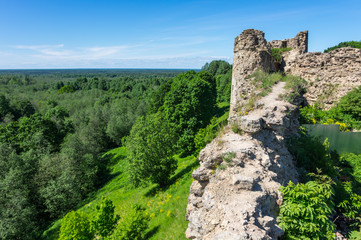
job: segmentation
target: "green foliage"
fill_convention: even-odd
[[[65,215],[65,216],[62,222],[60,230],[59,239],[60,240],[89,240],[93,239],[94,235],[91,231],[90,224],[90,222],[86,214],[80,211],[78,212],[72,211]]]
[[[262,96],[262,97],[267,95],[272,90],[272,86],[276,83],[283,80],[283,75],[280,73],[279,72],[270,74],[265,72],[261,70],[259,70],[250,76],[250,78],[253,78],[253,82],[256,86],[256,90],[257,89],[261,91],[259,95]]]
[[[312,106],[308,106],[300,109],[301,117],[301,123],[308,123],[315,124],[316,122],[324,124],[339,124],[341,128],[345,129],[346,130],[350,128],[353,129],[361,129],[361,92],[361,87],[356,88],[343,97],[338,104],[327,111],[321,109],[318,105]],[[346,125],[342,128],[341,124]]]
[[[271,54],[275,62],[280,63],[282,62],[282,54],[291,50],[293,49],[291,48],[271,48]]]
[[[93,230],[95,234],[100,236],[104,238],[105,237],[109,236],[115,227],[119,219],[119,215],[115,215],[114,212],[115,206],[114,206],[112,201],[107,199],[106,200],[103,196],[101,204],[96,207],[97,210],[97,214],[91,224]]]
[[[144,117],[140,117],[134,125],[126,142],[126,144],[128,151],[128,157],[130,180],[135,186],[139,186],[140,184],[149,182],[156,183],[162,186],[168,185],[169,178],[176,168],[176,161],[172,156],[174,152],[175,136],[173,130],[164,118],[163,114],[155,114]]]
[[[349,219],[356,220],[357,217],[361,216],[361,196],[353,192],[351,182],[343,182],[342,185],[343,191],[338,195],[341,195],[342,199],[338,204],[337,207],[344,216]],[[357,223],[360,224],[360,222]]]
[[[154,92],[151,97],[151,101],[149,109],[150,114],[151,113],[155,113],[163,106],[166,94],[171,90],[171,85],[172,87],[173,80],[169,80],[161,86],[158,90],[159,91]]]
[[[145,232],[149,225],[150,218],[147,213],[146,213],[144,208],[138,205],[134,205],[130,211],[121,220],[114,231],[114,232],[109,239],[118,240],[141,240],[145,239]]]
[[[326,174],[333,177],[337,175],[335,167],[336,165],[336,156],[331,154],[329,148],[329,143],[327,138],[323,144],[318,137],[312,137],[302,130],[299,132],[299,136],[292,139],[288,142],[288,148],[291,153],[296,161],[297,166],[307,172],[317,173],[317,169],[320,169]]]
[[[361,41],[348,41],[346,42],[342,42],[335,46],[328,48],[325,50],[324,49],[324,53],[326,53],[339,48],[344,47],[361,48]]]
[[[0,95],[0,120],[2,120],[6,115],[8,113],[11,111],[10,105],[10,101],[3,95]]]
[[[216,76],[216,81],[217,99],[217,103],[224,102],[229,102],[230,100],[231,91],[232,75],[232,69],[229,69],[225,74],[219,75]]]
[[[194,153],[197,154],[209,143],[215,138],[216,138],[219,133],[224,126],[226,125],[228,117],[229,111],[226,111],[223,115],[218,118],[217,117],[213,117],[208,125],[204,128],[199,129],[197,133],[194,138],[194,141],[196,149]],[[228,108],[229,104],[228,102],[227,105],[227,110]]]
[[[357,155],[352,153],[348,153],[346,154],[342,154],[340,161],[341,161],[342,165],[342,170],[341,174],[345,175],[350,180],[351,178],[360,192],[361,188],[361,154]]]
[[[222,154],[222,158],[225,162],[230,163],[235,156],[235,153],[233,152],[229,152],[227,153],[223,155]]]
[[[340,101],[337,106],[342,114],[346,115],[350,115],[354,120],[361,121],[361,86],[357,88],[356,88],[340,99]]]
[[[282,80],[286,82],[285,89],[289,89],[288,93],[281,97],[290,102],[292,102],[297,98],[301,96],[306,92],[307,82],[303,79],[299,77],[289,75],[291,76],[285,76]]]
[[[7,145],[0,143],[0,239],[35,239],[36,237],[37,224],[39,220],[37,218],[36,199],[32,190],[34,187],[31,174],[34,170],[33,162],[34,158],[30,158],[30,156],[20,156]]]
[[[361,240],[361,228],[359,231],[355,231],[351,232],[349,239],[352,240]]]
[[[11,163],[10,168],[3,168],[5,179],[11,179],[16,177],[17,181],[2,181],[5,200],[0,203],[0,213],[3,213],[2,217],[5,235],[12,231],[5,239],[38,239],[39,232],[53,220],[58,218],[73,209],[93,191],[112,177],[108,175],[106,162],[108,158],[102,158],[100,154],[110,148],[118,146],[123,143],[122,139],[129,134],[131,127],[138,117],[148,112],[148,104],[151,93],[176,74],[184,71],[154,70],[136,70],[132,71],[114,70],[63,70],[51,71],[14,71],[0,72],[0,108],[5,116],[1,116],[0,143],[9,147],[23,166],[19,167],[14,161],[9,161],[7,154],[5,162]],[[68,94],[58,94],[61,88],[65,89]],[[6,206],[16,206],[7,210]]]
[[[206,63],[201,69],[203,71],[209,72],[210,73],[214,76],[225,74],[232,68],[232,65],[227,62],[223,60],[215,60],[210,63]]]
[[[329,219],[332,213],[334,212],[332,200],[334,195],[334,191],[332,185],[332,180],[325,175],[314,181],[310,181],[305,184],[295,184],[291,182],[285,187],[281,187],[280,191],[284,194],[283,203],[280,208],[279,221],[279,225],[285,232],[288,239],[334,239],[333,231],[335,230],[335,224]]]
[[[194,71],[189,71],[175,77],[170,90],[165,97],[164,108],[165,119],[170,123],[176,134],[178,141],[177,140],[178,149],[185,155],[193,152],[195,148],[194,141],[194,137],[196,133],[200,128],[205,127],[213,115],[216,108],[215,103],[216,99],[212,85],[213,77],[203,72],[197,73]]]
[[[69,85],[66,85],[64,86],[59,89],[59,93],[61,94],[66,93],[70,93],[74,92],[74,90],[73,86]]]

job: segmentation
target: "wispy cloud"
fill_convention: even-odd
[[[29,45],[20,45],[12,46],[14,58],[10,59],[0,57],[0,68],[4,68],[4,66],[13,64],[23,68],[49,68],[72,68],[83,67],[87,68],[96,67],[141,67],[162,68],[162,66],[169,68],[197,68],[203,66],[205,62],[215,58],[210,56],[219,55],[211,49],[205,49],[203,46],[212,42],[222,41],[222,37],[211,37],[207,38],[203,36],[183,37],[166,37],[160,36],[159,38],[145,39],[141,42],[127,44],[108,46],[87,46],[69,47],[65,44]],[[218,57],[226,60],[231,59],[228,57]]]
[[[59,44],[57,45],[19,45],[15,46],[16,49],[20,49],[31,50],[38,52],[39,52],[45,55],[58,56],[64,56],[72,54],[70,53],[72,52],[62,49],[64,48],[64,44]]]

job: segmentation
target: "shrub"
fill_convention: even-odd
[[[332,200],[334,195],[334,191],[332,186],[332,182],[330,178],[324,175],[325,176],[318,176],[317,181],[310,181],[305,184],[294,184],[291,182],[285,187],[281,187],[280,191],[284,194],[284,202],[280,208],[279,225],[285,231],[287,239],[334,239],[333,231],[336,227],[329,218],[334,210]]]
[[[97,215],[93,221],[92,222],[92,227],[96,235],[100,235],[101,237],[105,237],[109,235],[111,233],[119,219],[119,215],[114,215],[114,211],[115,207],[112,201],[107,199],[106,200],[103,196],[101,204],[96,207],[97,211]]]
[[[321,169],[326,174],[332,177],[336,176],[337,173],[334,167],[336,164],[336,156],[332,155],[329,149],[329,143],[327,139],[322,144],[320,137],[312,137],[305,132],[300,130],[299,136],[292,139],[288,142],[288,148],[291,153],[296,161],[297,166],[307,172],[317,173],[317,169]]]
[[[150,219],[148,215],[145,211],[145,209],[138,205],[134,205],[128,215],[124,216],[121,221],[116,228],[110,238],[110,239],[115,240],[140,240],[145,239],[144,235],[147,228],[148,228],[149,222]]]
[[[355,120],[360,121],[361,121],[361,86],[353,90],[343,97],[341,99],[337,106],[343,114],[351,115]]]
[[[63,219],[60,230],[59,239],[60,240],[89,240],[93,239],[93,234],[91,230],[90,223],[86,214],[82,212],[78,212],[72,211],[65,215]]]
[[[353,192],[351,184],[351,182],[343,182],[342,185],[344,191],[340,194],[343,199],[342,200],[337,206],[340,210],[344,216],[350,220],[356,220],[357,216],[361,216],[361,196]],[[359,221],[357,225],[360,223]]]

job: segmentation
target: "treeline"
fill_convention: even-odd
[[[329,52],[336,49],[344,47],[361,48],[361,41],[348,41],[346,42],[342,42],[335,46],[325,49],[324,52],[325,53]]]
[[[99,76],[81,76],[71,81],[56,75],[56,80],[43,81],[44,75],[30,75],[31,83],[14,85],[9,81],[0,82],[3,86],[0,97],[0,118],[2,126],[0,128],[0,239],[36,239],[48,224],[73,209],[93,191],[106,182],[108,178],[107,169],[107,160],[100,157],[106,150],[126,144],[130,150],[129,166],[136,165],[129,168],[135,186],[150,181],[165,185],[170,172],[175,169],[171,154],[178,151],[185,155],[195,152],[194,136],[201,128],[206,126],[217,109],[216,101],[229,98],[229,94],[224,86],[230,85],[231,66],[226,62],[226,70],[214,75],[207,70],[212,66],[225,64],[221,62],[213,62],[201,72],[190,71],[178,75],[174,78],[150,72],[148,77],[143,71],[139,77],[113,75],[108,78],[103,76],[104,72]],[[149,170],[143,178],[139,176],[152,162],[143,161],[148,153],[150,161],[161,161],[159,168],[156,163],[152,169],[157,171],[158,176],[153,176]],[[72,91],[59,91],[66,86],[71,86]],[[2,75],[3,80],[10,75]],[[164,170],[166,177],[160,175]],[[139,141],[145,139],[150,140],[145,142]]]

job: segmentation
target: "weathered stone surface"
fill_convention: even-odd
[[[305,97],[309,104],[319,103],[325,109],[328,109],[333,106],[335,102],[338,102],[341,97],[345,95],[354,88],[361,85],[361,49],[347,47],[334,50],[328,53],[318,53],[320,52],[302,54],[290,59],[285,58],[285,72],[288,74],[299,76],[305,79],[309,84]]]
[[[255,110],[247,115],[249,119],[262,119],[263,125],[257,132],[247,133],[240,135],[229,130],[206,146],[199,155],[200,167],[193,174],[195,180],[192,184],[188,201],[187,214],[189,224],[186,234],[187,238],[196,240],[233,239],[276,239],[284,233],[276,224],[277,209],[282,200],[279,187],[290,180],[296,182],[297,174],[290,154],[287,149],[283,140],[285,134],[297,129],[298,123],[293,121],[288,121],[289,124],[285,124],[285,118],[297,111],[296,107],[289,103],[278,99],[278,95],[284,91],[284,82],[275,86],[272,93],[262,99],[264,103],[264,108]],[[231,151],[235,155],[231,161],[226,162],[221,158]],[[278,128],[277,124],[285,125],[288,129]],[[225,165],[226,169],[215,169],[220,165]]]
[[[260,131],[265,127],[265,123],[263,119],[258,117],[259,116],[248,115],[246,116],[241,117],[238,123],[240,128],[245,132],[250,133],[255,133]]]
[[[251,190],[252,190],[254,183],[254,179],[250,177],[245,176],[240,174],[236,174],[232,176],[232,185],[237,185],[238,189]]]
[[[251,95],[255,88],[253,84],[250,83],[248,77],[259,69],[266,71],[274,71],[275,69],[271,54],[270,49],[264,37],[264,33],[262,31],[251,29],[246,30],[235,39],[233,64],[232,81],[231,99],[230,112],[230,118],[237,116],[237,110]]]

